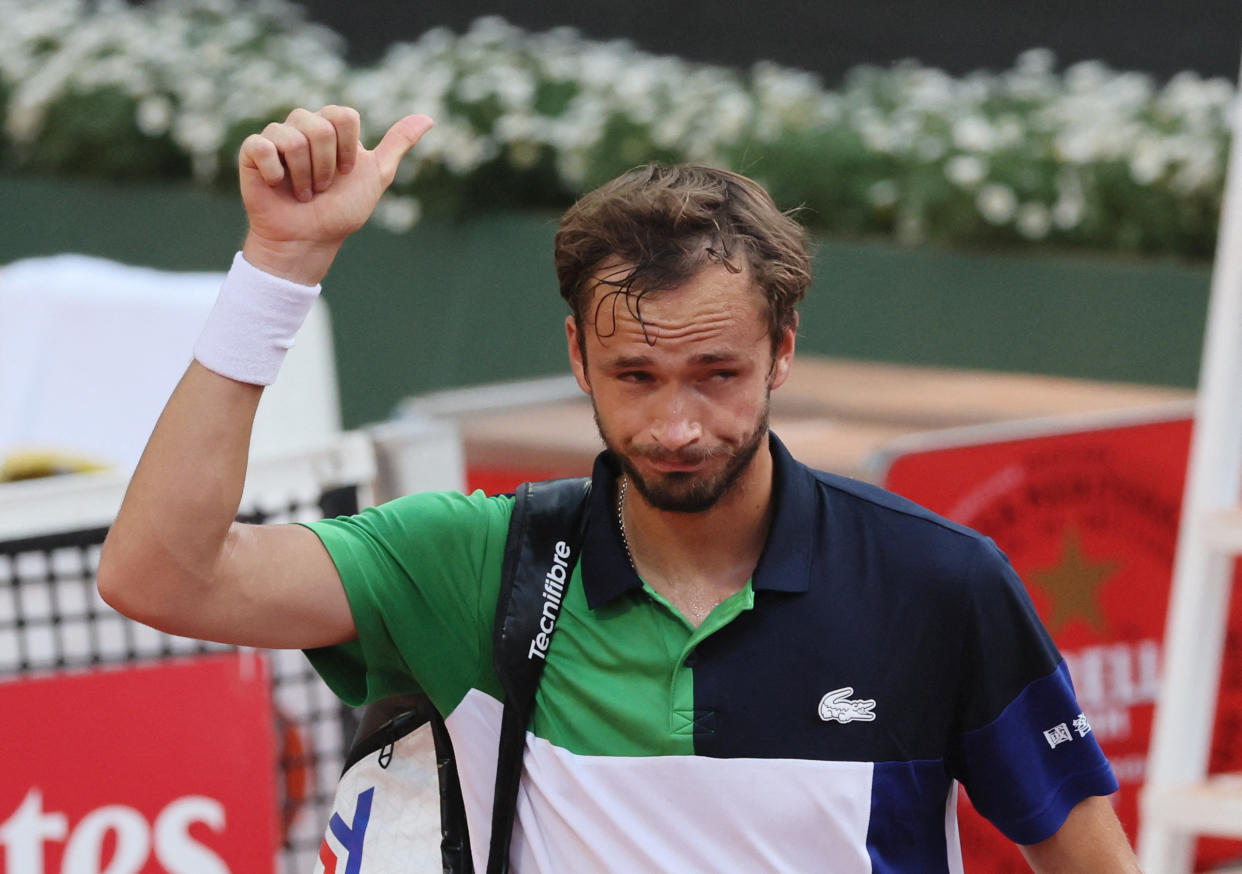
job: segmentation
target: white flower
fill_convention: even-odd
[[[1008,186],[997,183],[991,183],[981,188],[976,198],[976,206],[985,221],[995,225],[1004,225],[1014,218],[1017,207],[1017,199],[1013,190]]]
[[[573,187],[580,187],[583,183],[589,170],[587,155],[579,150],[567,150],[560,153],[557,162],[558,171],[563,179],[567,180]]]
[[[602,46],[584,54],[580,61],[579,71],[584,84],[608,87],[625,82],[631,71],[621,53]]]
[[[1200,191],[1212,191],[1219,185],[1221,174],[1221,167],[1215,154],[1208,149],[1202,149],[1191,155],[1175,173],[1170,181],[1170,186],[1181,196],[1190,196]]]
[[[8,116],[5,121],[5,128],[10,137],[18,144],[25,144],[35,141],[43,125],[43,107],[28,101],[12,101],[8,107]]]
[[[1129,163],[1130,174],[1134,181],[1141,185],[1149,185],[1161,178],[1164,174],[1169,158],[1168,153],[1159,140],[1154,137],[1149,136],[1141,138],[1135,145]]]
[[[218,153],[214,152],[197,152],[192,155],[191,166],[191,171],[195,179],[202,181],[209,181],[215,178],[219,170],[219,158]]]
[[[869,148],[881,154],[890,154],[899,143],[899,138],[891,126],[875,111],[869,107],[855,115],[854,125],[858,133]]]
[[[966,151],[989,152],[995,147],[996,133],[989,121],[981,115],[970,115],[953,122],[953,135],[954,143],[959,150]]]
[[[172,103],[163,95],[150,95],[139,102],[136,112],[136,125],[143,134],[153,137],[159,136],[167,132],[171,123],[173,112]]]
[[[1075,63],[1066,70],[1065,81],[1068,88],[1071,92],[1086,92],[1101,89],[1106,85],[1112,74],[1106,65],[1099,61],[1091,60]]]
[[[960,187],[967,189],[974,189],[985,177],[988,170],[988,162],[976,155],[957,155],[946,161],[944,169],[946,177],[952,182]]]
[[[1095,139],[1090,131],[1069,129],[1059,133],[1055,139],[1055,152],[1062,161],[1072,164],[1089,164],[1096,156]]]
[[[954,99],[954,82],[944,71],[922,68],[910,72],[912,73],[906,78],[906,90],[905,97],[910,106],[920,111],[941,111],[949,107]]]
[[[175,141],[191,153],[213,153],[223,145],[225,134],[225,129],[219,118],[211,114],[183,113],[174,120],[172,132]]]
[[[1053,207],[1051,214],[1052,222],[1058,229],[1068,231],[1078,226],[1085,214],[1085,205],[1080,195],[1068,194],[1062,194]]]
[[[1056,55],[1050,48],[1038,47],[1021,52],[1016,61],[1016,67],[1018,71],[1028,75],[1048,75],[1054,70],[1056,63]]]
[[[1047,236],[1051,228],[1052,218],[1048,207],[1041,203],[1035,202],[1024,203],[1017,209],[1015,219],[1015,226],[1018,232],[1024,237],[1031,240],[1041,240]]]
[[[1026,138],[1026,132],[1025,127],[1021,119],[1013,113],[1007,113],[997,118],[994,130],[994,147],[1002,148],[1020,147]]]
[[[734,140],[744,132],[754,112],[754,107],[748,95],[736,90],[732,90],[720,96],[714,105],[712,117],[720,138],[726,141]]]
[[[899,200],[899,189],[895,180],[885,179],[872,183],[866,190],[867,199],[874,206],[882,209],[892,207]]]
[[[497,143],[490,138],[477,135],[467,125],[446,123],[437,126],[438,135],[433,141],[435,148],[427,148],[425,157],[429,158],[434,155],[457,176],[465,176],[495,156],[498,151]]]
[[[421,216],[421,202],[413,197],[396,195],[391,193],[386,193],[377,205],[372,217],[379,226],[394,233],[403,233],[412,228],[418,221]]]
[[[1078,173],[1070,168],[1064,168],[1057,175],[1056,184],[1058,195],[1051,212],[1053,224],[1060,230],[1071,230],[1080,224],[1086,213],[1086,200],[1082,181]]]

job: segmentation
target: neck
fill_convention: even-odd
[[[766,442],[724,496],[708,510],[696,513],[683,513],[663,511],[651,506],[632,485],[627,489],[623,516],[625,533],[633,562],[640,575],[658,589],[654,581],[659,578],[676,587],[680,581],[695,579],[730,580],[739,589],[751,575],[765,544],[771,519],[773,464],[770,449]]]

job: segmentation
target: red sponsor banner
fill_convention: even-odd
[[[478,465],[468,465],[466,472],[466,494],[479,490],[489,495],[506,494],[513,494],[522,483],[573,476],[582,476],[589,475],[591,470],[589,465],[582,471],[574,473],[543,468],[505,467]]]
[[[254,654],[229,653],[173,662],[0,682],[0,872],[8,874],[213,874],[274,871],[278,829],[273,771],[275,744],[269,682],[264,661]]]
[[[991,536],[1010,559],[1069,666],[1079,699],[1122,787],[1115,797],[1119,817],[1133,840],[1138,826],[1138,801],[1149,745],[1191,428],[1188,418],[915,451],[895,458],[883,485],[933,510]],[[1242,596],[1233,599],[1211,760],[1213,771],[1242,769]],[[963,846],[969,870],[996,874],[1029,871],[1017,850],[964,802],[961,817]],[[1200,864],[1242,856],[1242,843],[1206,839],[1200,845]]]

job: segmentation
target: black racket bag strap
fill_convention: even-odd
[[[505,697],[499,745],[487,874],[507,874],[526,732],[549,645],[579,555],[585,530],[587,501],[592,483],[589,478],[524,483],[515,493],[515,504],[504,555],[501,588],[494,628],[494,663]]]
[[[414,693],[385,698],[371,703],[364,708],[343,768],[344,774],[368,756],[375,755],[378,767],[387,768],[400,740],[425,724],[429,725],[434,746],[440,803],[441,840],[440,844],[442,867],[445,874],[474,874],[464,804],[452,743],[443,719],[425,694]]]
[[[527,728],[548,645],[562,601],[580,553],[591,481],[584,478],[522,484],[517,491],[504,554],[494,630],[494,663],[505,697],[499,743],[488,874],[506,874]],[[365,707],[344,770],[377,752],[379,767],[387,767],[384,757],[392,755],[397,741],[424,724],[430,724],[435,749],[441,808],[441,858],[445,874],[474,874],[463,798],[452,743],[443,719],[424,693],[384,698]]]

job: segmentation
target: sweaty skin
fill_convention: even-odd
[[[794,330],[786,332],[774,356],[763,301],[748,270],[734,272],[710,262],[678,288],[648,292],[641,302],[641,323],[627,301],[607,285],[598,285],[584,310],[592,316],[580,330],[572,316],[565,321],[570,359],[580,387],[591,396],[603,440],[619,458],[634,488],[627,491],[624,512],[627,537],[636,568],[645,581],[669,600],[693,626],[701,623],[716,605],[745,585],[757,563],[767,535],[771,511],[772,458],[766,441],[769,393],[787,379],[795,347]],[[603,277],[617,269],[611,264],[600,271]]]
[[[310,648],[346,641],[356,636],[352,616],[336,569],[315,534],[295,525],[252,526],[235,523],[244,483],[251,428],[262,388],[228,379],[192,362],[157,422],[102,551],[97,584],[105,601],[127,616],[173,634],[255,647]],[[401,158],[432,125],[427,116],[408,116],[395,123],[372,151],[361,146],[359,113],[347,107],[329,106],[315,113],[300,108],[243,141],[239,158],[240,187],[250,226],[242,254],[254,266],[292,281],[313,286],[323,278],[346,237],[363,225],[393,178]]]

